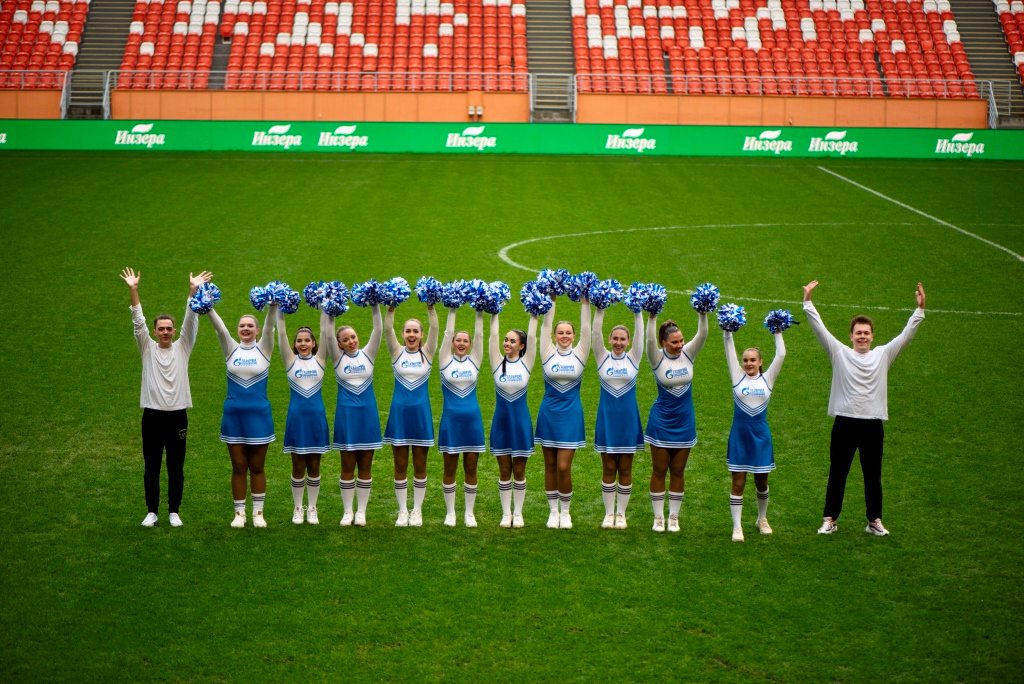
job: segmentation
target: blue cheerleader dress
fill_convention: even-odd
[[[543,364],[545,388],[545,394],[538,412],[535,442],[545,447],[563,449],[578,449],[585,446],[585,427],[580,395],[581,381],[585,363],[571,351],[565,354],[556,351]]]
[[[650,411],[644,438],[647,443],[663,448],[674,449],[693,447],[697,441],[691,387],[693,362],[684,352],[673,358],[661,351],[661,360],[656,364],[652,364],[658,386],[658,395]]]
[[[496,456],[507,456],[527,458],[533,454],[534,442],[533,430],[526,397],[530,374],[521,358],[511,362],[507,359],[493,370],[493,374],[496,392],[495,410],[492,420],[490,435],[490,451]]]
[[[372,383],[374,368],[374,360],[369,356],[365,348],[350,356],[343,352],[335,365],[335,374],[338,385],[338,389],[334,427],[334,438],[330,449],[346,452],[351,451],[375,450],[382,446],[382,438],[377,404]]]
[[[331,440],[322,397],[322,386],[324,378],[324,367],[317,358],[298,356],[287,370],[287,375],[290,388],[290,397],[284,437],[284,453],[304,454],[324,454],[330,449]]]
[[[270,360],[256,344],[249,346],[238,345],[226,358],[227,378],[227,394],[223,407],[220,438],[223,443],[255,445],[269,444],[276,439],[273,419],[267,393],[267,382],[270,364]]]
[[[595,427],[594,448],[598,453],[617,454],[634,454],[644,450],[644,434],[636,398],[636,382],[638,375],[638,367],[628,353],[616,359],[611,353],[598,366],[600,389],[600,396]]]
[[[441,452],[447,454],[482,453],[485,449],[482,417],[476,392],[479,374],[478,366],[468,356],[462,359],[454,357],[445,367],[440,369],[443,401],[443,408],[438,433],[438,445]]]
[[[414,446],[431,447],[434,443],[434,435],[428,383],[432,365],[421,352],[410,352],[404,347],[392,365],[395,378],[395,387],[384,435],[384,442],[396,446]]]

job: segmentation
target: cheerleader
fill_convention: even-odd
[[[769,535],[773,532],[766,518],[769,492],[768,475],[775,467],[772,437],[767,421],[767,410],[775,382],[780,372],[786,353],[782,332],[775,333],[775,355],[768,369],[763,372],[761,351],[756,347],[743,350],[742,363],[738,360],[731,331],[723,331],[726,358],[732,384],[734,404],[734,415],[727,448],[727,464],[732,476],[730,507],[733,525],[732,541],[744,542],[741,520],[743,497],[747,473],[754,473],[758,512],[756,525],[761,534]]]
[[[477,466],[479,454],[485,450],[482,418],[476,391],[482,357],[483,311],[476,312],[473,338],[465,331],[455,331],[457,308],[449,308],[444,337],[438,353],[443,400],[443,407],[438,434],[438,444],[444,460],[443,491],[446,507],[445,525],[451,527],[456,525],[455,502],[456,487],[455,480],[460,453],[462,454],[464,474],[465,526],[477,527],[474,510],[477,487]]]
[[[539,341],[545,387],[545,394],[538,412],[535,442],[542,447],[545,470],[545,488],[549,506],[548,528],[572,529],[570,510],[572,494],[571,466],[576,450],[585,446],[585,427],[580,395],[581,380],[589,354],[591,333],[589,300],[584,296],[581,300],[581,319],[580,342],[574,347],[576,332],[571,322],[561,320],[555,327],[553,344],[551,334],[555,311],[554,303],[544,317]]]
[[[395,386],[384,435],[384,442],[391,445],[394,458],[394,489],[399,511],[395,524],[398,527],[422,527],[422,503],[425,497],[427,480],[426,464],[428,451],[434,442],[433,426],[428,383],[437,342],[438,321],[434,305],[428,305],[429,330],[424,344],[422,325],[417,319],[408,319],[403,326],[403,345],[394,332],[394,307],[389,307],[384,322],[387,344],[391,355]],[[414,489],[413,510],[407,509],[407,479],[410,447],[413,455]]]
[[[277,304],[270,302],[262,334],[255,315],[244,314],[239,321],[237,331],[239,342],[235,341],[216,311],[212,309],[208,314],[226,358],[227,378],[227,396],[224,403],[220,440],[226,444],[232,464],[231,485],[235,511],[231,526],[239,529],[246,525],[246,485],[247,473],[252,500],[253,526],[259,528],[267,527],[263,514],[266,490],[265,459],[269,444],[275,440],[274,424],[267,392],[267,381],[274,342],[274,330],[279,316]]]
[[[490,448],[497,459],[499,470],[499,493],[502,509],[501,528],[522,528],[524,524],[523,511],[526,489],[526,463],[533,452],[534,438],[526,395],[537,347],[528,345],[530,338],[535,338],[537,327],[537,316],[531,316],[527,332],[513,328],[506,333],[502,345],[498,342],[499,314],[492,314],[489,341],[489,353],[496,393],[495,409],[490,430]]]
[[[300,327],[293,342],[290,346],[285,321],[279,314],[278,333],[280,353],[285,367],[290,390],[290,397],[285,431],[283,452],[291,454],[292,462],[291,482],[294,504],[292,523],[302,525],[305,511],[305,520],[310,524],[318,524],[317,502],[320,485],[320,467],[322,455],[330,449],[330,436],[322,396],[322,385],[324,380],[326,347],[319,347],[310,327]],[[308,508],[302,506],[304,489],[308,497]],[[321,339],[325,325],[321,321]]]
[[[624,325],[613,326],[608,338],[609,351],[603,340],[603,327],[604,309],[598,309],[594,317],[592,343],[600,386],[600,396],[596,422],[594,444],[602,459],[602,497],[606,513],[601,528],[627,529],[626,513],[632,489],[632,467],[634,455],[644,449],[644,436],[636,396],[636,383],[643,350],[642,344],[630,345],[630,333]],[[634,325],[634,339],[640,339],[644,332],[642,314],[637,310]]]
[[[685,469],[690,450],[697,442],[691,387],[694,360],[702,348],[708,333],[707,313],[699,313],[697,335],[687,344],[676,321],[670,320],[658,327],[656,315],[651,313],[647,326],[647,355],[658,385],[658,395],[650,411],[644,439],[651,445],[652,465],[650,495],[654,517],[652,530],[656,532],[665,532],[664,504],[666,471],[670,474],[668,532],[679,532],[678,514],[685,496]]]
[[[352,326],[345,325],[335,330],[335,319],[321,311],[322,339],[327,343],[338,386],[332,449],[340,452],[340,468],[339,485],[343,508],[340,526],[365,526],[367,507],[372,487],[372,467],[374,451],[382,446],[379,413],[372,383],[375,360],[380,344],[383,327],[379,304],[371,307],[373,326],[368,343],[360,349],[358,335]],[[358,507],[353,507],[353,495]]]

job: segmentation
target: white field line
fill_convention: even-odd
[[[514,268],[536,274],[542,268],[525,265],[514,260],[508,255],[513,249],[532,243],[553,240],[612,234],[635,232],[728,228],[755,228],[789,226],[820,226],[911,225],[920,225],[915,223],[892,224],[888,223],[836,222],[838,223],[810,223],[788,224],[767,223],[747,224],[709,224],[689,226],[672,226],[640,227],[567,233],[534,237],[508,244],[500,249],[497,254],[502,261]],[[927,313],[979,316],[1006,316],[1015,317],[1024,316],[1024,312],[951,310],[928,308]],[[721,293],[722,300],[765,303],[781,305],[789,305],[799,308],[802,304],[802,300],[789,300],[769,299]],[[830,307],[862,310],[899,311],[907,308],[856,304],[834,304],[815,302],[817,307]],[[667,290],[670,294],[685,295],[692,295],[692,290]]]
[[[817,166],[819,170],[876,196],[882,199],[921,216],[964,235],[977,240],[994,248],[1002,251],[1012,256],[1019,261],[1024,262],[1024,257],[1008,248],[995,242],[936,217],[912,206],[895,199],[822,166]]]

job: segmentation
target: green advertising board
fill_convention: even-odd
[[[1024,131],[957,129],[924,129],[696,126],[545,124],[322,122],[156,121],[72,121],[0,120],[0,150],[131,150],[293,152],[340,154],[371,153],[538,154],[575,155],[900,158],[925,159],[961,158],[1008,160],[1024,160]]]

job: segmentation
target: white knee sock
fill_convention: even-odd
[[[291,480],[291,487],[293,496],[294,506],[296,508],[301,508],[303,503],[305,480],[303,479],[297,479],[293,477]]]
[[[475,485],[464,484],[465,513],[472,516],[474,513],[475,502],[477,491],[477,486]]]
[[[614,514],[616,499],[615,495],[616,491],[616,486],[614,482],[610,483],[606,483],[602,481],[602,498],[604,505],[606,516]]]
[[[452,482],[451,484],[442,483],[443,495],[446,508],[446,514],[450,516],[455,516],[455,498],[457,487],[456,483]]]
[[[312,478],[307,476],[306,482],[308,505],[311,508],[316,508],[317,504],[321,480],[320,477]]]
[[[616,501],[617,509],[619,514],[625,514],[631,495],[632,485],[623,485],[619,484],[617,490]]]
[[[265,499],[266,495],[264,491],[264,493],[252,493],[251,497],[252,499],[252,505],[253,513],[262,512],[264,508]]]
[[[675,492],[669,491],[669,517],[678,517],[679,512],[685,496],[685,492]]]
[[[513,507],[516,514],[522,515],[524,506],[526,490],[526,481],[513,480]]]
[[[650,498],[653,514],[655,518],[664,518],[664,506],[665,492],[652,492],[650,494]]]
[[[394,491],[399,510],[399,512],[408,512],[407,499],[407,479],[394,481]]]
[[[769,500],[769,489],[767,488],[763,491],[757,491],[757,497],[758,519],[765,519]]]
[[[549,506],[550,511],[557,513],[559,504],[559,492],[556,490],[546,490],[545,492]]]
[[[414,478],[414,510],[422,510],[422,504],[424,500],[426,492],[427,481],[426,477],[422,480]]]
[[[743,497],[741,496],[730,495],[730,510],[734,529],[741,527],[741,521],[743,502]]]
[[[372,487],[372,477],[369,479],[356,479],[356,496],[358,504],[358,510],[365,514]]]
[[[339,479],[339,484],[344,512],[347,513],[352,510],[352,502],[356,487],[356,484],[354,480],[345,480]]]
[[[559,501],[561,508],[561,513],[566,514],[570,513],[570,508],[572,500],[573,492],[571,491],[567,493],[559,493]]]
[[[500,480],[498,481],[499,491],[499,496],[501,504],[503,517],[511,515],[512,489],[512,481],[510,480],[504,481]]]

